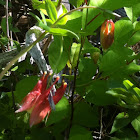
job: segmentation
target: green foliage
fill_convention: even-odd
[[[6,73],[0,74],[0,77],[5,76],[4,80],[0,80],[0,107],[0,139],[27,139],[25,140],[53,139],[60,140],[68,138],[71,140],[91,140],[95,137],[102,137],[102,139],[108,139],[108,137],[112,140],[136,140],[140,139],[140,87],[139,83],[140,73],[140,67],[139,62],[140,58],[140,54],[134,52],[134,48],[131,46],[140,42],[140,22],[136,20],[140,15],[140,4],[139,0],[120,0],[116,1],[110,0],[89,0],[88,3],[90,7],[84,7],[85,0],[70,0],[71,7],[71,11],[68,11],[64,5],[58,5],[60,1],[59,0],[55,1],[48,0],[42,1],[36,0],[32,0],[33,8],[38,10],[41,16],[37,14],[30,13],[37,21],[37,25],[43,29],[44,33],[38,32],[37,38],[38,38],[37,42],[49,34],[52,37],[50,43],[47,39],[48,46],[47,51],[42,53],[47,53],[49,63],[54,74],[57,74],[63,70],[62,79],[67,82],[67,88],[65,96],[56,105],[54,110],[39,124],[30,128],[28,123],[30,114],[26,113],[20,113],[15,115],[14,113],[22,99],[33,89],[37,82],[39,76],[31,76],[29,74],[38,75],[38,69],[33,65],[31,66],[28,58],[24,61],[13,66],[13,63],[7,64],[14,67],[9,71],[5,69]],[[99,31],[101,24],[107,19],[113,19],[115,23],[115,28],[114,41],[110,48],[106,51],[102,50],[100,46],[95,47],[93,44],[99,39]],[[118,18],[112,11],[122,7],[124,8],[128,17],[124,18]],[[8,39],[2,35],[0,37],[0,46],[2,47],[8,44]],[[6,36],[6,20],[4,17],[1,22],[2,31]],[[12,17],[9,17],[10,30],[14,32],[19,31],[12,24]],[[21,52],[14,58],[12,62],[16,62],[19,57],[29,50],[27,48]],[[20,42],[14,41],[16,47],[20,52]],[[31,44],[30,48],[35,45]],[[36,32],[32,29],[32,33]],[[4,4],[1,0],[0,3]],[[50,82],[52,77],[49,78]],[[61,7],[59,12],[59,6]]]
[[[48,15],[50,19],[54,22],[57,20],[57,13],[56,9],[54,5],[51,1],[52,0],[45,0],[45,7]]]
[[[58,122],[65,119],[66,117],[68,120],[70,113],[70,107],[68,101],[64,96],[55,107],[55,110],[52,110],[52,111],[48,119],[46,124],[47,126]]]
[[[19,32],[19,29],[13,26],[12,21],[12,17],[10,16],[8,17],[9,29],[14,32]],[[6,18],[2,18],[1,25],[3,31],[5,35],[7,34],[6,31],[7,33],[6,22]]]
[[[51,67],[55,73],[59,73],[65,66],[68,60],[68,52],[67,54],[68,50],[69,42],[66,40],[69,38],[65,38],[61,36],[54,36],[54,40],[49,48],[49,62],[51,66]]]
[[[90,131],[89,131],[85,128],[78,125],[75,125],[71,128],[69,140],[79,140],[77,139],[82,140],[88,139],[86,140],[92,140],[93,139]]]
[[[92,107],[88,104],[83,102],[78,102],[80,103],[75,104],[74,114],[73,123],[77,125],[79,125],[87,127],[91,127],[91,128],[99,126],[99,118],[98,109],[95,105],[95,107]]]
[[[26,77],[22,80],[20,81],[16,84],[15,93],[14,92],[16,102],[21,102],[24,97],[33,89],[37,82],[38,78],[37,76],[29,76],[31,77]]]

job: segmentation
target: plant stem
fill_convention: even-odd
[[[6,0],[5,12],[6,14],[6,33],[8,40],[9,38],[9,29],[8,16],[8,0]],[[8,51],[10,48],[9,47],[9,43],[7,45],[8,47]]]
[[[78,56],[77,64],[75,68],[74,69],[74,79],[72,91],[71,100],[71,116],[70,123],[70,127],[71,129],[73,119],[74,105],[74,94],[76,86],[76,81],[77,73],[79,62],[79,60],[81,52],[82,49],[85,41],[85,38],[81,37],[81,45],[80,50]]]

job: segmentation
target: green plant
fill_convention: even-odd
[[[66,95],[68,98],[63,97],[56,106],[56,111],[52,110],[49,118],[47,118],[40,124],[29,129],[28,121],[29,117],[27,113],[21,113],[14,115],[14,111],[8,110],[8,109],[12,100],[11,94],[14,93],[16,103],[21,101],[24,96],[31,91],[37,82],[37,77],[33,76],[23,76],[21,81],[17,82],[14,90],[1,94],[1,107],[2,117],[1,123],[5,115],[6,116],[5,120],[9,121],[9,125],[7,128],[5,123],[0,127],[1,131],[1,138],[8,137],[7,135],[12,133],[12,137],[18,133],[24,139],[46,139],[64,139],[65,136],[71,140],[92,139],[96,136],[100,139],[102,138],[109,139],[139,139],[139,119],[140,111],[139,107],[140,99],[140,90],[137,81],[133,78],[135,73],[140,71],[140,66],[137,62],[140,58],[140,54],[135,54],[131,47],[133,45],[140,41],[139,35],[140,29],[140,23],[136,20],[140,15],[139,7],[140,3],[139,0],[120,0],[116,1],[108,0],[104,1],[100,0],[91,0],[87,1],[79,0],[69,2],[77,8],[67,11],[64,5],[61,6],[62,14],[58,14],[59,1],[53,2],[50,0],[40,1],[36,0],[32,0],[34,8],[40,12],[40,17],[32,13],[30,13],[37,21],[37,25],[43,29],[44,31],[35,42],[20,52],[5,68],[0,75],[0,80],[4,75],[16,62],[20,56],[27,52],[38,42],[48,34],[53,36],[53,40],[48,49],[48,57],[49,63],[54,73],[57,74],[64,69],[64,73],[61,76],[68,82],[68,90]],[[115,21],[115,17],[119,18],[115,23],[114,37],[109,44],[102,53],[102,47],[94,47],[89,41],[89,36],[91,35],[95,36],[98,29],[107,19],[111,19]],[[125,7],[127,17],[122,18],[113,11],[122,7]],[[5,86],[5,82],[1,82],[1,87]],[[67,73],[65,73],[65,69],[69,69]],[[13,132],[6,132],[7,129],[11,131]],[[3,110],[3,105],[5,109],[5,113]],[[101,38],[102,46],[104,46]],[[18,69],[14,72],[18,73]],[[83,6],[83,3],[88,4]],[[13,122],[15,125],[11,126]],[[9,102],[5,101],[6,98]],[[18,132],[16,128],[19,128]]]

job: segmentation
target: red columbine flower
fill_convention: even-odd
[[[31,92],[30,92],[25,96],[21,102],[21,106],[16,112],[16,113],[24,111],[28,111],[30,112],[35,104],[38,98],[41,94],[42,91],[46,89],[47,81],[47,77],[48,79],[49,73],[45,78],[45,73],[44,73],[40,80],[39,80]]]
[[[48,95],[47,98],[45,94],[49,94],[47,92],[46,93],[41,95],[38,100],[38,102],[35,106],[31,114],[30,119],[30,127],[33,125],[40,123],[45,117],[47,114],[49,115],[51,111],[51,109],[48,99]],[[60,88],[57,89],[55,95],[53,97],[54,104],[57,104],[63,96],[67,86],[67,83],[63,83]],[[49,88],[48,91],[49,93]]]
[[[100,34],[100,41],[102,46],[104,50],[107,50],[112,44],[114,40],[114,28],[115,30],[114,22],[111,20],[104,20],[106,21],[102,24]]]
[[[34,88],[22,101],[21,103],[21,107],[16,111],[16,113],[24,111],[29,111],[31,112],[30,121],[30,127],[41,122],[45,117],[51,110],[50,103],[49,105],[48,97],[53,86],[59,79],[59,77],[57,77],[55,81],[50,87],[51,88],[46,89],[47,83],[47,81],[49,74],[45,76],[45,74],[43,74],[43,75]],[[59,102],[59,101],[62,97],[64,94],[65,90],[67,86],[66,82],[65,84],[64,82],[61,87],[56,90],[55,96],[53,96],[53,99],[55,104]]]

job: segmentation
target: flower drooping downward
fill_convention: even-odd
[[[112,44],[114,40],[114,28],[115,30],[114,22],[111,20],[104,20],[106,21],[102,24],[100,34],[100,41],[102,46],[104,50],[107,50]]]
[[[47,81],[49,74],[45,75],[44,73],[43,75],[36,85],[35,86],[33,90],[24,97],[21,103],[21,107],[16,111],[16,113],[20,112],[25,111],[31,112],[30,119],[30,127],[31,127],[36,124],[40,123],[45,117],[45,116],[51,112],[51,107],[48,98],[51,91],[53,87],[59,79],[59,77],[57,77],[54,83],[47,89],[46,90],[47,85]],[[54,96],[53,97],[54,104],[57,104],[59,101],[63,96],[67,86],[67,83],[63,82],[60,88],[57,89]]]

